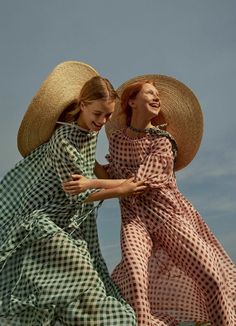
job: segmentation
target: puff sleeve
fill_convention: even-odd
[[[84,159],[80,152],[66,136],[62,133],[55,133],[54,137],[51,140],[51,144],[49,152],[50,161],[55,172],[58,178],[61,183],[70,180],[72,174],[78,174],[85,175],[83,165]],[[89,195],[94,190],[89,189],[84,192],[77,195],[72,195],[65,193],[71,203],[79,202],[83,202]]]
[[[170,182],[168,181],[174,177],[174,154],[172,150],[172,145],[170,140],[166,137],[159,137],[153,141],[150,151],[138,168],[135,176],[137,180],[146,179],[147,183],[150,188],[158,188],[162,185]]]

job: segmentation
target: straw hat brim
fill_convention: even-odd
[[[134,77],[122,84],[117,90],[120,97],[125,87],[136,81],[143,80],[152,80],[159,92],[161,103],[161,110],[158,116],[157,123],[167,123],[166,130],[168,132],[173,136],[177,144],[178,152],[175,167],[176,171],[186,167],[192,160],[198,151],[201,141],[203,133],[203,114],[199,103],[193,92],[183,83],[171,77],[162,75],[153,74]],[[120,102],[118,99],[114,113],[111,118],[107,123],[105,128],[108,138],[109,138],[112,132],[126,127],[126,116],[121,110]]]
[[[52,135],[56,125],[56,122],[64,110],[71,102],[77,98],[83,85],[92,77],[98,75],[95,69],[84,63],[76,61],[67,61],[61,63],[54,68],[31,101],[20,125],[17,138],[17,142],[18,148],[23,157],[27,156],[32,151],[40,145],[48,141]]]

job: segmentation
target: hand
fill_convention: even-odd
[[[145,184],[145,180],[137,181],[136,182],[133,176],[132,178],[128,179],[119,186],[121,194],[121,198],[122,196],[137,195],[138,195],[142,193],[147,187]]]
[[[72,195],[76,195],[85,191],[86,190],[91,188],[91,181],[85,177],[81,175],[76,174],[71,176],[72,178],[72,180],[71,181],[63,182],[63,184],[62,186],[64,191],[69,194]]]

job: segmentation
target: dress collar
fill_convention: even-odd
[[[79,129],[81,132],[93,135],[98,134],[98,132],[94,131],[92,131],[85,129],[81,127],[77,124],[74,122],[70,122],[72,123],[67,122],[57,121],[56,123],[58,124],[70,126],[73,126]]]

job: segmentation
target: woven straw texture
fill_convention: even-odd
[[[31,102],[24,116],[19,129],[17,141],[18,148],[23,157],[27,156],[31,151],[49,140],[55,128],[56,122],[66,106],[79,96],[80,91],[85,82],[94,76],[99,74],[92,67],[84,63],[75,61],[66,61],[56,66],[43,83]]]
[[[203,133],[203,117],[200,105],[194,93],[183,83],[171,77],[160,75],[144,75],[135,77],[122,84],[117,90],[118,94],[121,95],[125,87],[134,82],[135,81],[148,79],[149,80],[153,80],[155,85],[159,92],[161,103],[161,111],[158,119],[158,123],[167,123],[166,129],[174,138],[178,147],[178,154],[175,167],[175,170],[180,170],[190,163],[198,151],[201,141]],[[120,102],[117,101],[115,112],[106,125],[106,131],[108,138],[113,131],[124,128],[126,125],[126,118],[124,114],[121,114]]]

